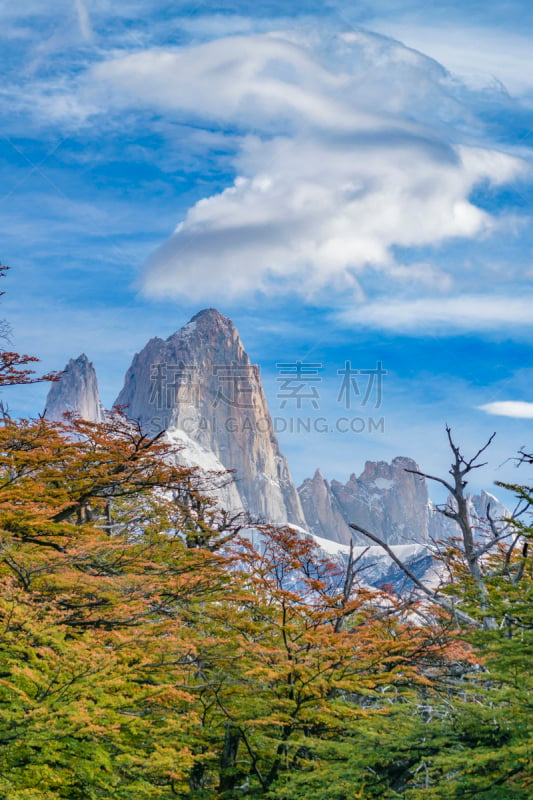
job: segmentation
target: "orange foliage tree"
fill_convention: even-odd
[[[61,424],[44,419],[14,420],[4,413],[0,428],[0,796],[15,800],[162,798],[226,799],[252,795],[291,800],[313,793],[314,800],[396,797],[418,760],[386,737],[387,725],[412,734],[408,712],[430,688],[429,672],[447,668],[449,637],[441,625],[421,624],[414,605],[365,587],[357,577],[353,552],[346,566],[323,558],[311,540],[289,530],[258,526],[239,533],[244,520],[225,515],[211,497],[216,478],[179,465],[179,453],[161,436],[149,437],[119,410],[98,424],[68,416]],[[33,358],[4,352],[0,383],[19,384],[35,380],[25,367]]]
[[[0,786],[13,799],[49,780],[49,792],[40,796],[85,797],[83,786],[90,785],[105,796],[165,796],[186,780],[194,760],[188,738],[198,720],[191,694],[184,688],[182,671],[194,657],[195,645],[190,633],[206,598],[213,604],[229,580],[224,558],[215,551],[231,532],[227,519],[219,519],[214,506],[202,492],[202,481],[194,471],[175,464],[171,448],[159,437],[148,439],[120,413],[97,425],[77,419],[59,425],[43,419],[15,422],[5,418],[0,429],[0,499],[2,646],[1,701],[6,711],[0,735],[4,744]],[[186,546],[190,535],[203,536],[204,548]]]

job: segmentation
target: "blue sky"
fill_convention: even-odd
[[[133,354],[153,335],[169,336],[200,309],[212,305],[234,319],[253,361],[260,364],[281,443],[298,482],[320,465],[325,477],[344,479],[366,461],[409,454],[429,471],[443,474],[449,462],[443,426],[450,423],[466,451],[475,450],[496,429],[489,466],[476,475],[477,487],[518,477],[510,458],[529,443],[533,417],[532,226],[533,68],[530,41],[533,11],[527,2],[422,2],[324,3],[239,2],[185,3],[150,0],[62,0],[46,6],[35,0],[0,7],[2,54],[0,165],[2,261],[11,265],[2,312],[13,326],[15,347],[41,356],[44,368],[59,368],[83,351],[95,362],[105,404],[113,403]],[[319,408],[281,409],[277,363],[300,360],[320,364]],[[382,405],[338,402],[340,370],[348,360],[353,369],[385,368]],[[14,413],[34,414],[43,407],[44,387],[10,391],[8,400]],[[290,433],[287,418],[312,418],[312,432]],[[338,431],[337,419],[358,419],[350,433]]]

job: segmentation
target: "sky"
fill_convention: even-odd
[[[52,4],[28,0],[0,6],[1,67],[0,100],[1,262],[10,265],[1,315],[12,325],[14,349],[40,356],[43,369],[58,369],[84,351],[95,364],[105,405],[113,404],[133,355],[153,336],[168,337],[202,308],[215,307],[234,321],[253,362],[260,365],[277,436],[298,483],[319,467],[326,478],[345,480],[369,461],[410,455],[428,473],[445,475],[450,461],[444,426],[449,424],[466,454],[475,452],[496,431],[487,466],[473,475],[472,489],[491,488],[494,480],[527,482],[525,470],[517,472],[514,458],[521,447],[530,448],[533,419],[532,307],[533,7],[525,0],[470,2],[403,0],[340,2],[173,2],[162,0],[57,0]],[[43,409],[46,386],[9,389],[8,402],[13,414],[32,415]],[[305,366],[309,390],[298,402],[284,399],[281,366],[299,361]]]

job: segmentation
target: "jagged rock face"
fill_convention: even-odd
[[[340,507],[335,496],[331,491],[329,484],[323,477],[321,471],[317,469],[312,479],[306,479],[298,490],[308,529],[317,536],[347,545],[353,540],[352,531],[343,517]]]
[[[428,529],[430,539],[434,542],[444,542],[453,537],[460,535],[460,530],[454,521],[448,518],[432,504],[429,510]]]
[[[154,434],[160,430],[181,429],[193,440],[214,453],[225,468],[235,471],[234,478],[245,509],[255,517],[268,522],[304,524],[300,501],[286,462],[280,451],[266,403],[258,368],[251,363],[233,323],[213,308],[199,313],[183,328],[165,340],[154,338],[134,358],[117,401],[117,405],[126,406],[128,415],[138,420],[148,433]]]
[[[100,401],[96,373],[94,367],[85,354],[81,354],[77,359],[70,359],[59,381],[53,383],[47,395],[45,411],[45,416],[52,420],[61,421],[65,412],[72,412],[89,421],[100,422],[103,418],[103,413]]]
[[[306,481],[299,491],[309,495],[312,482],[316,487],[319,499],[312,502],[306,498],[305,503],[310,510],[310,518],[306,521],[312,532],[337,541],[337,515],[330,515],[330,509],[338,509],[345,524],[342,536],[349,530],[348,523],[355,523],[375,534],[389,544],[404,544],[408,542],[426,542],[428,538],[429,497],[425,480],[406,471],[419,469],[412,459],[397,456],[390,464],[383,462],[366,462],[364,472],[357,478],[353,473],[345,485],[334,480],[324,486],[331,497],[324,498],[324,487],[314,482]],[[368,541],[354,533],[354,540],[368,545]]]

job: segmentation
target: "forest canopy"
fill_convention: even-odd
[[[461,535],[439,548],[447,579],[438,590],[400,596],[367,587],[353,557],[345,565],[327,560],[308,537],[222,513],[212,496],[217,477],[180,465],[178,452],[161,436],[149,437],[120,410],[97,424],[72,416],[60,423],[42,419],[12,419],[4,406],[0,427],[0,796],[7,800],[125,798],[218,800],[248,796],[293,800],[354,800],[358,798],[470,798],[524,800],[532,795],[531,675],[533,574],[529,552],[531,488],[521,485],[511,486],[521,503],[521,514],[500,531],[489,518],[486,533],[473,532],[460,514],[465,479],[480,453],[466,459],[451,438],[455,503]],[[4,350],[0,359],[1,384],[20,385],[35,380],[33,358]]]

